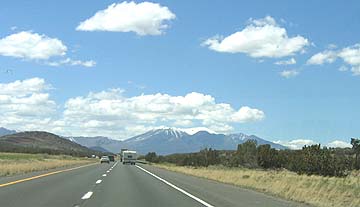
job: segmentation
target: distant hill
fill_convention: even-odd
[[[54,134],[46,132],[38,131],[30,131],[28,132],[23,132],[2,136],[0,138],[0,151],[5,152],[13,152],[36,153],[61,154],[71,155],[76,156],[89,156],[93,154],[100,155],[101,152],[93,150],[79,144],[70,141]]]
[[[104,148],[100,146],[92,146],[94,147],[89,147],[89,149],[101,152],[106,153],[111,153],[109,151]]]
[[[3,127],[0,127],[0,136],[8,135],[16,133],[16,131],[14,130],[10,130]]]

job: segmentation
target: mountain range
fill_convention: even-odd
[[[272,148],[281,149],[286,149],[286,147],[263,139],[254,135],[247,135],[242,133],[230,134],[229,135],[221,134],[205,131],[199,131],[195,133],[191,133],[180,130],[169,128],[162,129],[155,129],[122,141],[112,139],[105,137],[68,137],[68,139],[75,142],[93,149],[95,149],[99,147],[110,152],[117,153],[123,148],[135,150],[141,154],[145,154],[149,152],[155,152],[158,154],[164,155],[176,153],[182,153],[195,152],[205,148],[210,148],[222,150],[236,150],[238,144],[244,143],[248,140],[255,140],[259,145],[266,144],[270,144]]]
[[[57,135],[45,132],[19,132],[0,127],[0,150],[9,149],[13,149],[19,151],[26,151],[25,149],[45,151],[50,150],[56,152],[86,154],[97,152],[107,152],[118,153],[123,148],[135,150],[141,154],[145,154],[149,152],[156,152],[157,154],[164,155],[176,153],[182,153],[195,152],[205,148],[211,148],[221,150],[236,150],[238,144],[244,143],[248,140],[255,140],[258,145],[269,144],[274,148],[279,149],[286,149],[286,147],[263,139],[254,135],[247,135],[242,133],[230,134],[219,134],[205,129],[191,130],[182,130],[170,128],[154,129],[147,132],[122,141],[101,136],[91,137],[61,137]]]

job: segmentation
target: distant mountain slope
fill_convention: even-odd
[[[0,136],[8,135],[16,133],[16,131],[14,130],[10,130],[3,127],[0,127]]]
[[[39,153],[60,154],[64,154],[78,156],[88,156],[94,154],[101,154],[100,152],[93,150],[87,148],[79,144],[75,143],[51,133],[39,131],[30,131],[28,132],[22,132],[4,136],[0,137],[0,151],[11,152],[20,152]]]
[[[288,148],[284,146],[279,144],[268,141],[264,139],[258,137],[254,135],[247,135],[240,133],[236,133],[238,134],[231,134],[227,136],[229,138],[235,142],[243,143],[244,142],[248,140],[254,140],[256,141],[258,145],[262,145],[269,144],[272,148],[279,149],[286,149]]]
[[[248,140],[256,140],[259,145],[264,144],[270,144],[273,148],[280,149],[285,149],[286,147],[276,144],[253,135],[248,135],[240,133],[227,135],[212,133],[208,131],[199,131],[195,133],[187,132],[180,130],[169,128],[165,128],[161,129],[155,129],[123,141],[115,140],[105,137],[66,137],[70,140],[93,149],[96,149],[93,147],[98,147],[117,154],[123,148],[132,149],[137,151],[141,154],[145,154],[149,152],[155,152],[163,155],[167,154],[195,152],[205,148],[210,148],[222,150],[233,150],[237,149],[237,145],[243,143]]]
[[[182,131],[169,128],[170,129],[158,129],[149,131],[145,133],[123,141],[122,146],[127,148],[136,150],[142,154],[153,151],[159,154],[185,153],[198,151],[205,148],[210,148],[222,150],[233,150],[237,149],[237,145],[243,143],[248,140],[256,140],[259,145],[266,144],[270,144],[272,148],[281,149],[287,149],[284,146],[270,142],[256,136],[252,135],[246,135],[241,133],[228,135],[211,133],[207,131],[200,131],[192,135]]]
[[[123,141],[123,145],[125,148],[137,150],[140,154],[145,154],[148,152],[154,151],[159,154],[167,154],[172,153],[189,152],[196,148],[190,148],[186,142],[184,142],[184,138],[190,136],[190,135],[184,132],[178,130],[170,129],[156,129]]]
[[[89,149],[101,152],[108,153],[110,152],[102,147],[98,146],[92,146],[94,147],[89,147]]]
[[[118,153],[119,153],[123,145],[122,141],[110,139],[110,138],[99,136],[95,137],[66,137],[66,139],[70,139],[69,140],[79,144],[85,146],[89,148],[99,147],[109,152]]]

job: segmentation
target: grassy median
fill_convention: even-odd
[[[7,176],[27,173],[30,172],[46,170],[62,167],[67,167],[85,164],[92,163],[98,161],[97,159],[80,158],[64,155],[58,155],[36,154],[14,153],[0,153],[0,176]]]
[[[315,206],[324,207],[341,207],[345,206],[352,207],[356,207],[360,206],[360,172],[354,172],[350,175],[344,178],[315,176],[299,175],[295,173],[284,170],[257,170],[238,168],[229,168],[217,166],[203,167],[193,168],[195,167],[189,167],[177,166],[170,164],[156,164],[155,166],[169,170],[205,178],[225,183],[232,184],[260,191],[286,199],[310,204]]]

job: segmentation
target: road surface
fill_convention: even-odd
[[[205,207],[259,207],[271,207],[306,206],[304,205],[283,200],[249,190],[244,189],[234,186],[172,172],[146,165],[123,165],[120,163],[112,163],[110,164],[94,164],[79,168],[62,170],[53,172],[44,172],[12,177],[0,178],[0,206],[3,207]]]

